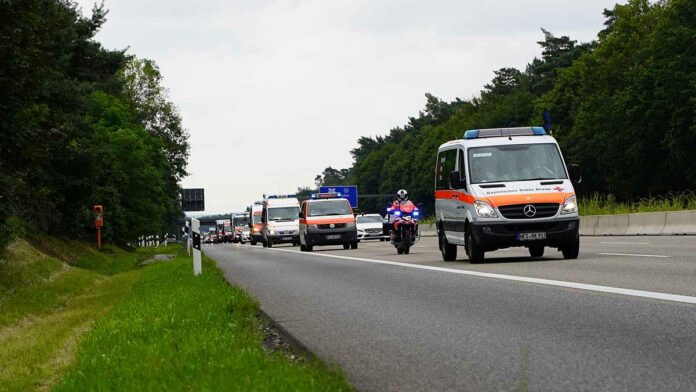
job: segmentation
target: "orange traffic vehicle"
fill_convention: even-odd
[[[340,197],[340,194],[328,193],[313,194],[311,199],[303,201],[300,210],[300,245],[302,251],[312,251],[315,245],[343,245],[344,249],[357,249],[358,245],[357,231],[354,214],[348,200]]]

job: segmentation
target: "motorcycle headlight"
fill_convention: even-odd
[[[412,217],[410,216],[406,216],[403,218],[407,221],[413,220],[412,219]]]
[[[564,214],[570,214],[577,213],[578,209],[577,200],[575,196],[572,196],[565,200],[561,212],[562,216]]]
[[[497,217],[497,213],[496,213],[494,208],[489,205],[489,204],[482,201],[475,201],[474,206],[476,213],[479,217],[488,218],[493,218]]]
[[[347,222],[346,224],[346,228],[354,228],[356,227],[355,222]]]

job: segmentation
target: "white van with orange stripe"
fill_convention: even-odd
[[[343,249],[358,249],[358,238],[355,217],[349,201],[338,194],[321,193],[312,195],[312,199],[303,201],[301,205],[300,214],[300,250],[311,252],[316,245],[343,245]]]
[[[436,165],[435,188],[437,229],[440,249],[445,261],[457,260],[457,246],[463,246],[472,263],[483,262],[485,252],[516,246],[528,247],[531,257],[543,257],[545,247],[558,248],[566,259],[577,258],[579,250],[579,217],[573,182],[580,183],[579,166],[571,165],[569,171],[565,164],[557,142],[540,127],[486,129],[466,131],[463,139],[447,142],[439,147]]]

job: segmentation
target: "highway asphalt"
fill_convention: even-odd
[[[583,237],[579,260],[564,260],[557,251],[548,249],[544,258],[532,259],[523,247],[486,254],[486,264],[470,265],[462,252],[457,262],[443,263],[434,238],[423,238],[409,255],[397,255],[395,249],[386,242],[361,243],[357,251],[327,246],[309,254],[296,248],[280,246],[268,249],[246,245],[205,245],[204,252],[215,259],[230,281],[245,288],[260,301],[262,309],[300,341],[326,361],[340,365],[357,389],[367,391],[449,390],[668,391],[696,391],[696,237]]]

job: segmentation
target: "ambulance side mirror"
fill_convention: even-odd
[[[582,171],[580,165],[576,164],[570,164],[568,168],[569,175],[570,179],[571,182],[575,184],[580,184],[582,181]]]
[[[301,219],[305,219],[305,215],[304,212],[299,212],[299,218]]]
[[[466,181],[465,179],[461,179],[459,171],[452,171],[449,175],[449,182],[450,188],[455,189],[462,189],[466,187]]]

